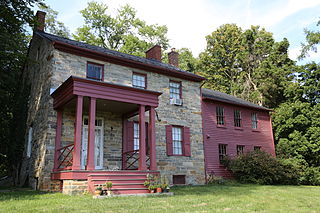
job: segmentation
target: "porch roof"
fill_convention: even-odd
[[[111,83],[104,82],[88,79],[72,76],[71,76],[50,95],[54,98],[53,105],[54,109],[62,107],[71,100],[77,95],[82,96],[92,97],[96,98],[127,103],[134,104],[156,107],[158,106],[158,97],[163,93],[154,91],[142,89]]]

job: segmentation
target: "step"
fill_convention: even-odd
[[[108,181],[112,182],[114,184],[122,184],[127,183],[138,184],[142,184],[147,180],[145,179],[138,179],[122,180],[117,180],[114,179],[110,180],[98,180],[90,181],[95,183],[98,184],[104,184]]]
[[[142,189],[147,189],[146,186],[145,186],[142,184],[130,184],[132,185],[125,184],[121,184],[119,185],[114,185],[112,186],[112,190],[119,189],[127,188],[128,189],[133,189],[137,188]],[[99,184],[95,184],[95,189],[98,185],[99,187]]]
[[[147,177],[146,175],[138,174],[132,175],[134,174],[128,175],[123,175],[119,174],[117,175],[97,175],[89,177],[89,178],[96,179],[144,179],[142,178],[146,179]]]
[[[130,188],[132,189],[127,188],[124,188],[120,189],[113,189],[112,192],[114,194],[134,194],[149,193],[149,190],[148,189],[136,188]]]

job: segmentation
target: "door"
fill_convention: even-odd
[[[102,169],[103,167],[103,119],[98,117],[95,121],[95,149],[94,147],[95,153],[95,161],[94,159],[95,165],[95,169]],[[87,159],[88,141],[88,117],[84,117],[83,122],[82,137],[82,141],[81,160],[81,169],[85,169],[85,167],[87,163]]]

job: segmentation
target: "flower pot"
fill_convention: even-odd
[[[107,194],[109,197],[112,193],[112,191],[110,190],[109,191],[108,189]]]
[[[156,191],[157,193],[161,193],[162,192],[162,188],[157,188]]]
[[[150,190],[149,189],[150,193],[154,193],[154,189]]]
[[[100,196],[102,191],[100,190],[95,190],[95,194],[96,196]]]

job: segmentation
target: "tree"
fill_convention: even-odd
[[[233,24],[223,25],[207,37],[207,47],[204,52],[200,54],[199,70],[209,80],[205,87],[207,87],[227,93],[261,105],[273,108],[283,102],[286,88],[291,84],[292,75],[295,70],[294,62],[288,58],[288,50],[289,44],[286,39],[279,42],[275,42],[271,33],[266,31],[258,26],[253,26],[245,31]]]
[[[57,35],[63,37],[68,38],[70,37],[70,33],[67,27],[61,22],[57,20],[58,12],[54,10],[49,6],[44,4],[38,4],[39,9],[45,12],[46,12],[46,17],[45,28],[46,32]]]
[[[26,104],[26,98],[20,95],[22,76],[22,70],[26,59],[28,43],[27,33],[24,27],[27,25],[33,27],[35,22],[32,8],[35,4],[40,2],[40,0],[27,0],[23,1],[9,0],[4,0],[0,2],[0,61],[0,112],[0,176],[6,175],[10,175],[14,176],[18,170],[18,167],[21,160],[24,143],[24,128],[23,124],[26,114],[21,110]]]
[[[304,32],[306,36],[306,43],[302,43],[301,45],[302,47],[301,52],[298,58],[300,60],[308,56],[308,52],[312,51],[317,52],[317,45],[320,44],[320,30],[315,31],[306,29],[304,29]],[[317,24],[318,28],[320,25],[320,19]]]
[[[85,21],[84,26],[80,27],[73,36],[76,40],[122,52],[139,56],[145,56],[144,52],[155,44],[159,44],[162,48],[167,49],[168,47],[168,40],[166,36],[167,32],[167,26],[160,26],[156,24],[152,25],[147,25],[145,21],[143,21],[136,17],[136,10],[130,6],[126,5],[117,10],[117,15],[113,17],[109,13],[108,6],[102,3],[98,3],[93,1],[94,2],[89,2],[87,8],[80,11]]]

